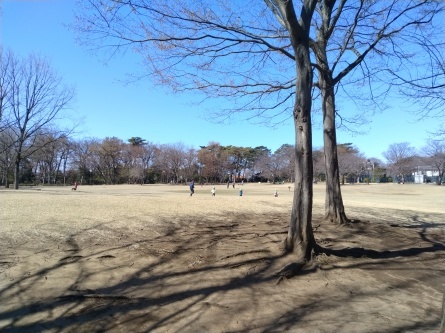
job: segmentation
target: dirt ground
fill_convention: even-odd
[[[277,284],[277,272],[292,260],[292,255],[283,256],[279,247],[287,232],[293,193],[290,185],[244,184],[244,196],[239,196],[240,187],[227,189],[225,185],[217,185],[215,198],[210,195],[211,186],[198,186],[193,197],[189,196],[187,186],[150,185],[100,186],[80,186],[76,192],[69,187],[22,188],[18,191],[0,189],[0,332],[321,332],[439,332],[442,294],[445,288],[445,186],[403,184],[344,185],[342,189],[347,216],[356,222],[342,227],[322,222],[324,208],[324,184],[314,185],[314,212],[313,225],[317,242],[331,252],[318,257],[314,268]],[[277,189],[279,197],[272,196]]]

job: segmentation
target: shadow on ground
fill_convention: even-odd
[[[64,241],[49,239],[45,249],[37,249],[31,243],[14,248],[14,240],[10,240],[10,250],[2,259],[1,271],[7,283],[0,293],[0,328],[2,332],[235,332],[427,332],[437,331],[440,321],[440,289],[443,282],[445,253],[444,236],[436,224],[422,221],[422,217],[417,215],[415,224],[403,225],[399,223],[375,224],[365,221],[342,227],[314,222],[316,239],[325,253],[317,258],[318,269],[276,284],[277,271],[292,260],[292,255],[284,256],[279,249],[287,231],[287,215],[257,216],[239,214],[232,217],[221,216],[220,220],[184,219],[178,223],[160,222],[161,227],[145,230],[107,230],[115,236],[105,240],[79,234],[70,236]],[[106,225],[95,225],[94,230],[107,229]]]

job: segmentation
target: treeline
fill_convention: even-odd
[[[19,170],[21,184],[70,184],[76,181],[81,184],[116,184],[181,183],[193,179],[200,182],[214,183],[241,180],[249,181],[292,180],[293,170],[292,163],[293,149],[292,145],[284,145],[274,153],[264,146],[252,148],[248,147],[224,146],[217,143],[211,143],[198,149],[187,147],[182,143],[157,145],[138,137],[132,137],[125,142],[117,137],[108,137],[102,140],[96,139],[69,140],[66,136],[57,137],[56,134],[37,138],[29,148],[35,150],[30,154],[24,147]],[[7,187],[14,181],[14,162],[18,159],[13,155],[16,153],[8,135],[4,131],[0,136],[2,151],[0,158],[1,183]]]
[[[35,137],[31,145],[22,147],[19,169],[19,184],[44,184],[61,185],[72,184],[75,180],[80,184],[96,185],[101,184],[141,184],[170,183],[177,184],[187,182],[191,179],[201,183],[223,183],[236,181],[273,182],[293,182],[294,172],[295,150],[293,145],[285,144],[273,152],[265,146],[251,147],[225,146],[212,142],[197,149],[188,147],[181,143],[169,144],[154,144],[139,137],[132,137],[126,141],[116,138],[71,140],[67,136],[47,133]],[[394,144],[385,152],[385,156],[391,163],[385,164],[377,158],[366,158],[352,143],[337,145],[341,182],[384,182],[402,178],[409,182],[413,172],[430,167],[442,171],[445,160],[444,147],[436,154],[432,149],[429,155],[420,156],[406,143]],[[1,148],[0,163],[1,184],[7,187],[14,181],[16,151],[7,130],[0,133],[0,144]],[[322,149],[313,151],[314,163],[314,179],[321,181],[325,180],[324,154]]]

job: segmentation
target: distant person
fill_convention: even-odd
[[[193,179],[190,183],[189,188],[190,186],[190,195],[191,197],[194,193],[194,181]]]
[[[213,197],[214,196],[216,195],[216,190],[214,186],[211,191]]]
[[[243,189],[241,189],[239,193],[239,196],[243,196]]]
[[[76,180],[73,185],[72,190],[76,191],[77,189],[78,184]]]
[[[278,192],[276,189],[274,195],[276,197],[278,197]]]

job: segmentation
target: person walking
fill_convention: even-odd
[[[211,191],[213,197],[214,196],[216,195],[216,190],[214,186]]]
[[[193,179],[190,183],[189,188],[190,186],[190,195],[191,197],[194,193],[194,181]]]

